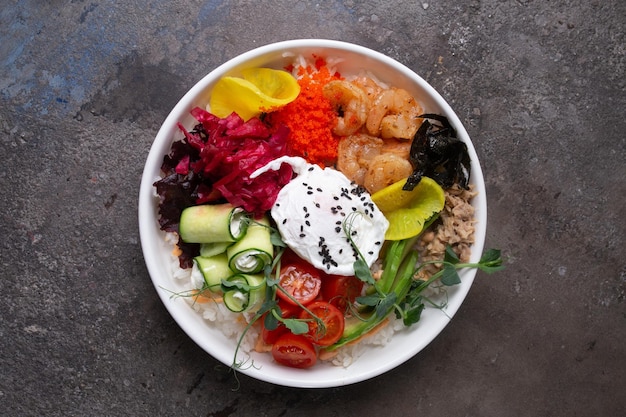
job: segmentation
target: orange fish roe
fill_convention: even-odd
[[[318,58],[315,63],[315,68],[310,66],[298,68],[298,82],[301,88],[300,93],[296,99],[279,110],[267,115],[271,125],[286,124],[291,130],[288,140],[288,153],[293,156],[301,156],[309,162],[323,166],[332,166],[337,158],[338,137],[332,133],[331,128],[335,125],[337,116],[329,101],[323,96],[323,86],[331,80],[341,79],[340,73],[335,72],[331,73],[323,60]]]

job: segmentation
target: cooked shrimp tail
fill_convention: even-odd
[[[386,138],[398,138],[410,140],[415,134],[422,120],[418,117],[422,110],[421,107],[415,100],[406,90],[392,87],[381,92],[375,100],[368,115],[366,123],[366,128],[369,134]]]
[[[380,155],[384,142],[382,139],[359,133],[341,139],[338,146],[338,152],[337,169],[341,171],[346,177],[360,185],[363,185],[365,176],[369,167],[369,163],[377,156]]]
[[[325,85],[323,91],[325,96],[336,110],[338,114],[337,122],[333,129],[334,133],[340,136],[348,136],[358,131],[365,123],[367,119],[369,110],[369,101],[366,93],[359,87],[349,81],[341,80],[334,80]]]

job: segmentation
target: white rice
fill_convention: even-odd
[[[401,319],[397,319],[392,315],[389,319],[388,323],[371,335],[366,335],[356,343],[344,346],[338,349],[335,356],[330,359],[330,364],[337,366],[348,367],[353,363],[368,349],[374,347],[383,347],[390,342],[395,332],[405,327]]]

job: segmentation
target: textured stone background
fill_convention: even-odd
[[[0,252],[0,414],[10,416],[245,416],[447,415],[452,416],[614,416],[626,414],[625,203],[625,41],[626,3],[620,0],[322,1],[224,1],[2,0],[0,10],[0,197],[0,223],[4,236]],[[341,388],[305,390],[277,387],[242,376],[238,392],[227,369],[195,345],[177,326],[158,299],[145,267],[138,238],[137,199],[143,164],[159,125],[184,92],[213,68],[237,54],[273,41],[318,36],[357,43],[387,54],[412,68],[441,92],[463,120],[479,154],[487,182],[489,209],[488,246],[501,248],[507,259],[507,271],[491,277],[480,273],[467,299],[453,321],[431,345],[404,365],[373,380]]]

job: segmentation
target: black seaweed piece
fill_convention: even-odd
[[[417,117],[420,118],[435,120],[441,123],[441,129],[446,129],[450,131],[452,137],[457,137],[456,131],[454,129],[447,118],[445,116],[436,114],[428,113],[427,114],[423,114]]]
[[[410,151],[410,161],[414,169],[402,189],[410,192],[421,180],[422,176],[430,177],[445,189],[450,188],[457,183],[461,188],[468,189],[471,170],[471,161],[465,143],[458,138],[454,129],[445,116],[434,114],[424,114],[418,117],[425,119],[413,138]],[[431,123],[432,120],[439,123]]]

